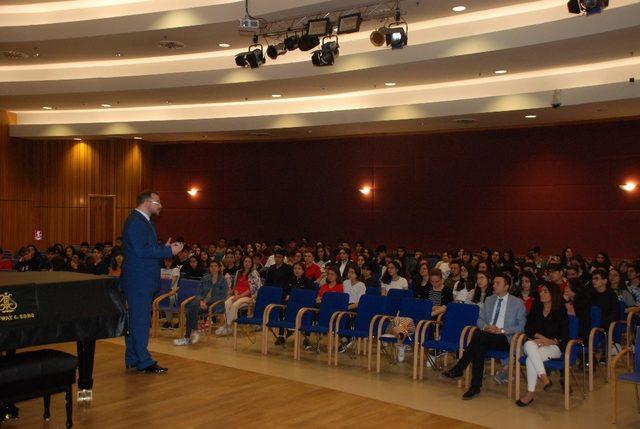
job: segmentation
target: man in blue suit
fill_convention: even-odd
[[[162,208],[158,193],[153,191],[144,191],[137,195],[137,208],[130,213],[125,223],[123,234],[123,250],[125,256],[120,279],[122,288],[127,299],[129,316],[129,335],[125,337],[126,343],[125,365],[128,370],[136,368],[140,371],[157,374],[166,372],[167,368],[159,367],[147,350],[151,320],[151,306],[154,294],[159,289],[161,262],[163,258],[169,258],[178,253],[183,247],[183,243],[170,243],[170,239],[164,246],[159,245],[155,227],[151,220],[152,216],[158,215]]]
[[[486,350],[509,351],[510,341],[514,334],[524,331],[527,317],[525,307],[522,300],[508,293],[511,280],[506,274],[497,274],[493,282],[493,295],[486,298],[484,305],[479,314],[477,325],[481,331],[474,335],[469,345],[456,365],[444,373],[445,377],[456,378],[461,376],[468,365],[472,364],[472,376],[471,385],[468,391],[464,393],[462,399],[468,400],[478,395],[481,389],[483,378]]]

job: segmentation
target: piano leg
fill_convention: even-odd
[[[77,341],[77,347],[78,361],[79,365],[78,370],[78,386],[77,401],[80,402],[90,403],[92,401],[93,375],[95,348],[95,340],[90,340],[86,341]]]

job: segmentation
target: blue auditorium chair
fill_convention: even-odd
[[[610,375],[611,387],[611,400],[612,422],[616,424],[617,416],[617,382],[633,383],[637,410],[640,414],[640,341],[638,340],[640,337],[640,327],[637,327],[635,333],[635,343],[634,350],[629,346],[622,349],[622,351],[615,357],[611,363],[611,371]],[[616,368],[620,359],[625,356],[629,357],[633,353],[635,357],[634,362],[634,367],[633,371],[624,373],[619,375],[616,374]]]
[[[279,287],[267,286],[263,286],[258,289],[258,291],[252,314],[248,314],[247,316],[239,317],[233,322],[234,350],[237,350],[237,333],[239,325],[246,325],[256,327],[262,327],[263,323],[264,313],[267,306],[271,304],[280,304],[282,300],[283,289]],[[270,314],[270,320],[275,321],[278,315],[277,313]],[[248,337],[253,344],[251,337],[247,334]]]
[[[152,330],[151,335],[156,337],[159,324],[160,316],[160,312],[163,311],[175,312],[176,308],[169,305],[169,297],[177,294],[177,290],[172,290],[172,279],[161,279],[159,291],[158,292],[152,303]]]
[[[317,293],[313,290],[299,289],[292,289],[286,304],[275,303],[267,305],[264,312],[262,331],[263,336],[262,341],[262,353],[266,355],[268,352],[268,332],[271,332],[277,339],[277,335],[272,329],[294,330],[296,325],[296,318],[300,309],[305,308],[312,307],[315,303]],[[275,320],[271,317],[273,312],[277,317]],[[302,321],[309,323],[311,318],[309,314],[308,320]],[[284,312],[284,317],[279,317]]]

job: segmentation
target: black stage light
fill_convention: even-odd
[[[323,38],[321,49],[314,51],[312,58],[312,64],[315,66],[330,66],[334,64],[336,58],[339,54],[339,47],[338,40],[325,42],[327,38]]]
[[[385,39],[387,46],[391,46],[392,49],[400,49],[407,45],[407,33],[404,28],[400,27],[393,27],[388,29],[387,33],[385,35]]]
[[[609,5],[609,0],[570,0],[567,4],[568,10],[570,13],[579,14],[583,12],[588,15],[599,13]]]
[[[246,61],[248,65],[252,70],[259,67],[267,61],[264,57],[262,49],[254,49],[249,51],[246,55]]]
[[[247,63],[246,62],[246,52],[244,52],[237,54],[235,57],[235,62],[237,66],[241,67],[245,67]]]
[[[292,36],[290,36],[284,39],[284,45],[287,51],[292,51],[299,48],[298,47],[299,37],[296,35]]]
[[[314,48],[320,44],[320,41],[318,37],[313,35],[308,35],[308,34],[300,37],[298,43],[298,48],[302,51],[308,51]]]
[[[380,47],[384,45],[385,41],[385,36],[387,29],[386,27],[381,27],[378,29],[373,31],[370,36],[370,40],[373,45],[377,47]]]
[[[279,43],[275,45],[270,45],[267,49],[267,56],[272,59],[275,60],[279,56],[284,55],[287,51],[287,50],[284,43]]]

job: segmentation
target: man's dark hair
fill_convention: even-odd
[[[507,274],[509,273],[504,272],[500,272],[494,276],[494,279],[499,277],[504,279],[507,286],[511,286],[512,280],[510,275]]]
[[[148,199],[150,199],[153,194],[159,194],[155,191],[153,190],[144,190],[138,194],[137,197],[136,202],[137,200],[137,205],[141,205],[143,203]]]
[[[548,265],[547,268],[550,271],[563,271],[563,269],[562,265],[557,263],[553,263]]]
[[[597,268],[599,269],[595,269],[591,274],[591,276],[592,278],[597,275],[601,277],[603,279],[608,279],[608,275],[607,271],[601,268]]]

